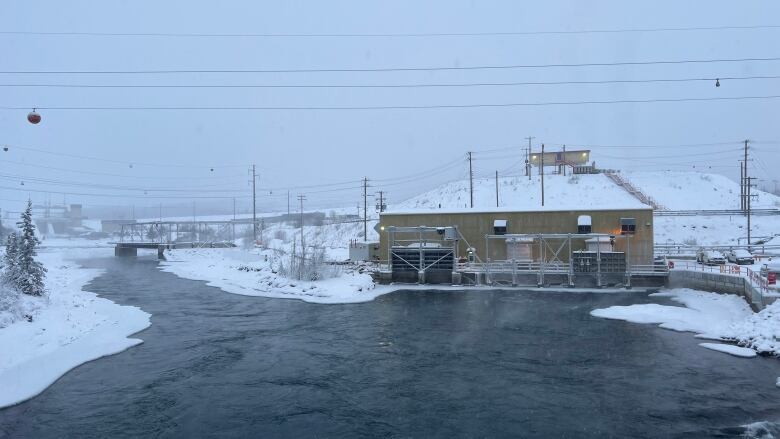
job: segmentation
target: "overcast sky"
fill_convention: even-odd
[[[393,88],[84,88],[0,87],[0,107],[21,107],[26,109],[0,109],[0,144],[10,145],[0,166],[0,207],[18,211],[20,199],[44,200],[48,190],[52,200],[101,205],[191,204],[191,195],[222,198],[211,201],[231,210],[234,195],[241,206],[249,205],[248,167],[254,163],[260,175],[260,209],[286,208],[286,187],[294,196],[304,192],[312,206],[355,205],[360,199],[359,179],[369,177],[373,191],[385,189],[391,201],[399,201],[442,182],[467,175],[466,151],[475,151],[477,175],[517,174],[526,136],[534,136],[534,150],[544,141],[548,148],[591,146],[593,159],[601,166],[625,169],[704,169],[737,178],[740,140],[753,139],[754,175],[767,180],[777,179],[779,99],[718,101],[416,109],[320,110],[39,110],[44,120],[37,126],[26,122],[27,107],[371,107],[706,98],[780,95],[780,79],[733,80],[680,82]],[[527,65],[761,58],[780,57],[780,28],[759,29],[473,36],[372,36],[266,37],[100,36],[0,34],[1,71],[53,71],[368,69]],[[50,32],[248,34],[411,34],[607,30],[652,28],[779,25],[780,4],[773,2],[639,2],[328,1],[265,2],[137,1],[4,1],[0,6],[1,31]],[[2,85],[36,84],[129,85],[376,85],[584,81],[769,76],[780,76],[780,61],[421,71],[206,74],[0,74]]]

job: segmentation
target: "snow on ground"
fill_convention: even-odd
[[[751,358],[757,355],[755,351],[751,349],[733,345],[729,344],[711,343],[699,343],[699,346],[716,351],[726,353],[735,356],[747,358]]]
[[[77,248],[82,247],[92,247],[93,243],[77,240],[66,240],[57,248],[40,248],[39,258],[48,270],[46,284],[49,297],[39,298],[26,298],[32,321],[21,319],[0,329],[0,408],[15,404],[35,396],[40,393],[68,371],[83,363],[105,356],[118,353],[143,341],[127,337],[150,326],[150,315],[135,307],[118,305],[93,293],[82,291],[84,285],[101,274],[101,270],[80,268],[72,259],[99,256],[109,256],[113,250],[109,248]],[[64,247],[69,247],[66,254]]]
[[[541,187],[540,176],[533,175],[531,181],[526,177],[507,177],[499,178],[499,208],[509,208],[517,210],[550,210],[596,208],[606,209],[641,208],[648,207],[613,182],[603,174],[578,175],[577,176],[550,174],[545,176],[545,207],[541,208]],[[446,184],[398,204],[390,206],[390,212],[420,209],[449,209],[459,209],[469,206],[469,183],[467,179]],[[495,209],[495,179],[474,179],[474,207],[480,209],[491,208]]]
[[[590,314],[596,317],[628,321],[633,323],[656,324],[663,328],[679,331],[695,332],[699,338],[736,342],[740,346],[760,353],[780,355],[780,301],[768,306],[759,313],[754,313],[743,299],[737,295],[712,293],[688,289],[672,289],[650,295],[654,297],[670,297],[673,301],[683,304],[685,307],[656,304],[640,304],[625,306],[616,306],[593,310]],[[726,347],[715,348],[736,355],[747,351]],[[712,349],[716,346],[725,346],[714,344],[702,344],[702,346]]]
[[[499,208],[495,208],[495,179],[476,179],[474,183],[475,208],[483,210],[550,210],[600,208],[640,208],[647,207],[602,174],[573,176],[545,175],[545,208],[540,207],[540,178],[535,174],[530,181],[525,177],[511,177],[499,178]],[[721,175],[690,172],[643,171],[622,173],[631,183],[669,209],[674,210],[722,210],[739,208],[739,184]],[[655,242],[697,245],[723,245],[738,244],[738,238],[746,236],[746,218],[741,215],[727,216],[656,216],[654,220]],[[414,210],[463,209],[469,204],[469,186],[468,179],[445,184],[401,203],[390,206],[390,212],[401,212]],[[753,216],[752,235],[758,237],[780,234],[780,215],[770,216]],[[758,199],[754,204],[754,208],[780,208],[780,197],[757,190]]]
[[[666,243],[696,245],[744,245],[746,241],[737,239],[747,237],[747,230],[746,217],[741,215],[725,216],[656,216],[654,218],[655,244],[662,244]],[[780,214],[771,216],[753,216],[751,226],[752,236],[756,237],[773,236],[780,233]],[[780,238],[775,238],[774,243],[780,242]]]
[[[709,210],[740,209],[740,189],[738,183],[722,175],[687,171],[631,171],[620,173],[625,177],[636,187],[670,210]],[[754,209],[780,208],[780,197],[755,189],[753,191],[757,196],[752,205]]]
[[[329,279],[314,281],[300,281],[286,278],[274,272],[275,264],[280,253],[270,250],[254,249],[250,251],[237,248],[225,249],[183,249],[166,252],[167,261],[162,262],[162,270],[183,278],[207,281],[209,285],[217,287],[228,293],[276,298],[292,298],[314,303],[354,303],[370,301],[379,295],[387,293],[399,288],[388,286],[376,286],[368,273],[359,268],[350,267],[346,268],[336,276]],[[336,266],[337,271],[343,267]]]

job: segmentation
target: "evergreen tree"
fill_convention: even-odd
[[[2,282],[7,286],[16,290],[18,290],[18,285],[19,273],[17,260],[18,252],[18,239],[16,233],[12,232],[7,236],[5,253],[3,260]]]
[[[18,278],[17,283],[19,291],[25,294],[37,296],[43,295],[45,291],[44,280],[46,270],[40,262],[34,259],[37,255],[36,248],[40,241],[35,235],[35,226],[32,219],[32,203],[28,199],[28,204],[25,210],[21,215],[21,219],[17,224],[20,230],[21,234],[18,239],[16,262]]]

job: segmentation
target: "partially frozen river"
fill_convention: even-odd
[[[77,367],[33,400],[0,411],[0,437],[370,437],[381,436],[398,437],[742,437],[745,423],[780,420],[780,390],[773,385],[780,372],[780,360],[768,358],[742,359],[700,348],[693,335],[589,316],[591,309],[649,301],[644,293],[596,294],[520,292],[397,292],[363,304],[327,305],[227,294],[202,282],[186,280],[158,270],[152,258],[124,261],[108,258],[90,261],[88,265],[108,269],[86,288],[121,304],[136,305],[153,314],[151,327],[137,335],[144,343],[125,352]],[[777,431],[778,423],[763,426]]]

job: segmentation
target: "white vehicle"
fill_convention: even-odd
[[[726,253],[727,261],[740,265],[751,265],[755,263],[755,259],[754,259],[752,254],[746,250],[742,249],[735,249],[737,250],[732,250]]]
[[[722,265],[726,263],[725,256],[721,252],[714,250],[700,250],[697,256],[697,262],[707,265]]]

